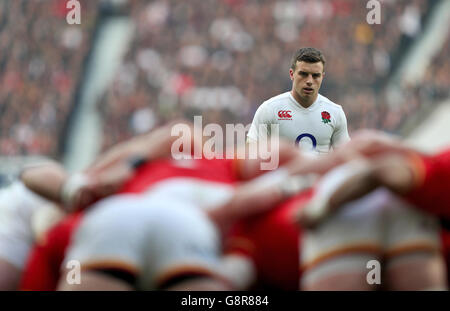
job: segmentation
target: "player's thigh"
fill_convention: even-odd
[[[300,288],[306,290],[374,290],[376,286],[367,281],[368,270],[367,265],[371,260],[379,260],[382,249],[382,235],[380,223],[382,213],[380,206],[384,202],[379,200],[381,194],[377,191],[359,200],[347,205],[338,211],[318,227],[313,230],[306,231],[301,242],[301,265],[302,275]]]
[[[447,287],[445,262],[441,252],[440,228],[437,220],[433,217],[413,208],[402,201],[399,201],[386,211],[385,221],[386,225],[385,248],[385,285],[386,289],[395,290],[412,290],[443,289]]]
[[[446,267],[442,257],[437,253],[433,254],[419,253],[410,253],[390,259],[385,266],[386,272],[384,276],[383,288],[387,290],[414,290],[446,290],[448,286],[446,276]]]
[[[18,268],[14,265],[10,263],[10,262],[0,258],[0,291],[9,291],[18,290],[18,288],[22,273],[22,270]]]
[[[308,291],[364,291],[375,290],[378,288],[378,284],[368,279],[369,271],[367,268],[367,263],[378,258],[376,254],[353,253],[345,255],[337,256],[325,262],[318,267],[309,271],[302,279],[300,289]]]

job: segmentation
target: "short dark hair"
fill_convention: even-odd
[[[323,54],[320,50],[310,47],[306,47],[300,49],[295,52],[292,58],[291,63],[291,67],[294,71],[295,70],[297,61],[303,61],[309,63],[323,62],[324,67],[326,62]]]

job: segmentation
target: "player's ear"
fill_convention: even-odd
[[[294,73],[294,72],[292,68],[290,68],[289,71],[290,78],[293,82],[294,79],[294,75],[293,77]]]

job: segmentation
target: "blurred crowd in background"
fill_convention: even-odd
[[[57,152],[58,137],[69,113],[82,68],[83,60],[89,50],[90,37],[94,25],[97,5],[91,1],[82,6],[83,20],[82,25],[70,26],[66,21],[67,10],[65,1],[43,1],[15,0],[13,1],[0,1],[0,155],[46,154],[53,155]]]
[[[257,108],[264,100],[290,89],[289,69],[292,54],[300,47],[311,46],[321,49],[327,60],[321,94],[342,105],[347,115],[350,132],[360,128],[377,128],[395,133],[409,115],[421,106],[449,96],[449,40],[427,70],[423,82],[416,86],[404,85],[402,96],[392,96],[385,92],[386,83],[410,42],[419,36],[433,1],[419,0],[381,0],[381,25],[370,25],[365,21],[368,11],[365,0],[336,0],[324,1],[310,0],[288,1],[253,0],[158,0],[154,1],[136,0],[129,2],[127,13],[134,23],[134,36],[125,57],[110,86],[98,104],[104,123],[103,148],[136,134],[142,133],[168,120],[182,116],[202,115],[205,122],[249,124]],[[0,3],[0,155],[43,153],[52,155],[57,149],[57,137],[66,119],[79,80],[83,61],[87,54],[97,14],[95,1],[83,2],[83,21],[81,25],[70,26],[66,24],[64,7],[60,7],[60,1],[36,1],[17,0]]]

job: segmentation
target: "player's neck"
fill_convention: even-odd
[[[301,98],[295,91],[296,90],[291,90],[291,94],[292,96],[299,105],[304,108],[308,108],[317,100],[318,94],[311,100],[310,101],[306,101]]]

